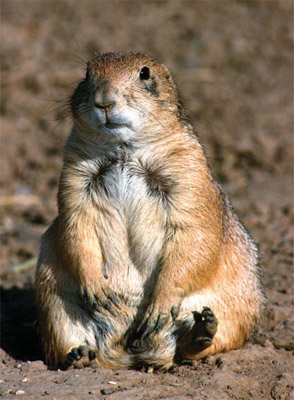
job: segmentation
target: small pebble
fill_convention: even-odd
[[[17,395],[21,395],[25,394],[25,391],[23,390],[17,390],[15,394]]]
[[[24,383],[28,382],[28,378],[26,377],[21,381]]]
[[[113,389],[109,388],[103,388],[105,389],[101,389],[101,394],[108,395],[113,393],[114,391]]]
[[[114,381],[108,381],[108,384],[114,385],[118,384]]]

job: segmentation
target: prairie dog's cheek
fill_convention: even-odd
[[[132,129],[135,131],[138,131],[146,121],[148,117],[149,114],[147,110],[145,110],[140,107],[125,106],[120,110],[117,111],[116,117],[118,121],[127,125]]]

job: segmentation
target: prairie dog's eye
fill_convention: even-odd
[[[141,69],[140,74],[140,76],[139,74],[141,80],[148,80],[150,76],[150,71],[148,67],[146,66],[145,66]]]

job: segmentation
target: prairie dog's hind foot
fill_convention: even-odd
[[[195,358],[195,356],[212,345],[213,343],[213,339],[217,331],[218,321],[214,314],[210,308],[205,306],[201,312],[193,311],[193,315],[195,323],[192,328],[192,329],[182,336],[178,345],[176,355],[176,359],[180,362],[184,359]]]
[[[72,348],[70,352],[66,355],[66,358],[63,364],[63,369],[67,369],[71,367],[77,368],[80,369],[87,367],[93,367],[93,368],[98,366],[97,357],[97,351],[95,350],[90,349],[84,345],[80,345],[82,346]]]
[[[198,311],[193,311],[193,315],[195,322],[195,324],[191,332],[193,338],[194,336],[194,341],[195,345],[197,345],[203,350],[208,347],[212,345],[213,338],[217,330],[217,326],[218,322],[214,314],[209,307],[203,307],[202,313],[196,312]]]

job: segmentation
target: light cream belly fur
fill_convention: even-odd
[[[107,235],[104,231],[101,240],[97,231],[97,236],[105,256],[103,268],[108,277],[107,285],[119,301],[120,310],[115,310],[116,317],[111,316],[105,309],[99,313],[95,312],[89,317],[86,311],[78,310],[79,318],[74,319],[71,315],[68,320],[69,324],[67,331],[71,337],[68,352],[73,347],[85,344],[93,348],[98,347],[98,359],[102,365],[116,366],[121,363],[121,367],[135,363],[134,359],[143,358],[147,355],[141,354],[140,356],[126,355],[122,357],[124,344],[121,339],[126,336],[135,319],[140,322],[140,315],[143,314],[146,303],[141,303],[151,296],[156,281],[158,270],[158,263],[164,241],[164,225],[166,216],[160,203],[156,197],[152,197],[144,180],[144,176],[134,175],[134,170],[137,166],[137,161],[132,161],[123,165],[119,163],[110,170],[104,178],[103,186],[97,186],[97,200],[93,196],[93,202],[97,201],[97,210],[102,200],[108,204],[110,209],[116,210],[115,214],[110,215],[107,224]],[[171,333],[176,328],[168,325],[157,336],[158,345],[154,347],[152,352],[148,351],[148,360],[160,361],[168,349],[168,357],[171,363],[175,350],[175,339],[171,339]],[[67,299],[77,298],[78,294],[64,294]],[[74,300],[69,308],[75,308]],[[189,311],[191,323],[193,323],[193,317]],[[148,216],[148,226],[146,226],[146,216]],[[81,340],[84,335],[84,341]]]
[[[106,263],[105,267],[109,276],[109,285],[119,293],[121,289],[121,295],[135,293],[140,293],[141,299],[147,282],[158,264],[158,259],[161,253],[164,242],[165,233],[166,213],[157,198],[152,197],[143,177],[133,172],[139,162],[135,160],[122,164],[118,163],[104,178],[103,187],[97,189],[97,197],[108,203],[110,209],[117,210],[115,216],[119,220],[111,221],[113,215],[109,217],[109,227],[114,226],[114,229],[109,232],[102,245],[105,251]],[[119,243],[119,251],[117,248],[116,243]],[[116,227],[120,227],[119,232]]]

